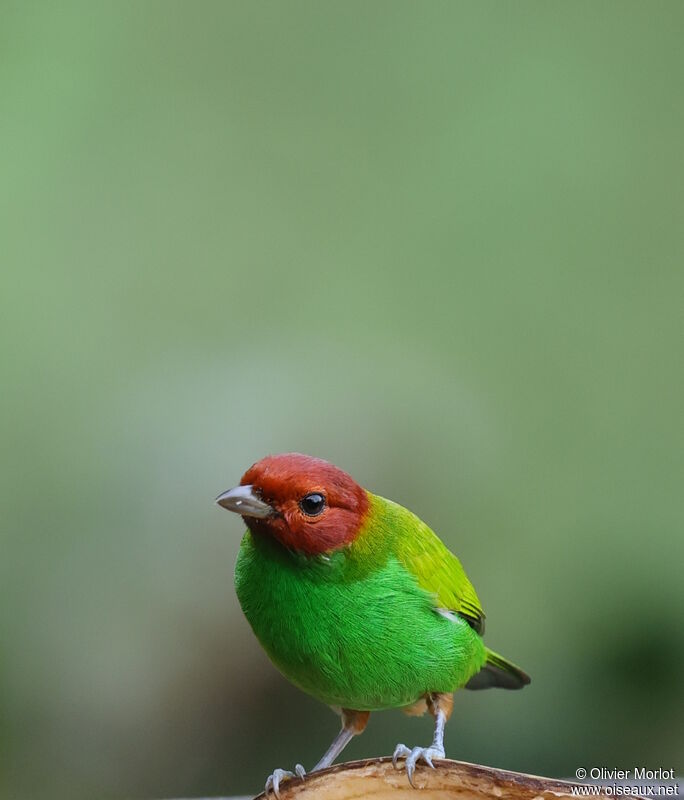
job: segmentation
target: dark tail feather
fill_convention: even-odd
[[[520,689],[530,683],[530,677],[518,667],[487,648],[487,661],[481,670],[472,677],[464,687],[468,689],[477,690],[498,687],[508,689]]]

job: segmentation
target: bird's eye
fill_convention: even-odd
[[[324,511],[326,504],[326,499],[321,493],[311,493],[302,498],[299,503],[301,509],[307,516],[318,516]]]

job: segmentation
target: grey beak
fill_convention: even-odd
[[[216,499],[217,504],[228,510],[244,516],[260,518],[267,518],[275,513],[273,508],[256,496],[251,485],[241,485],[220,494]]]

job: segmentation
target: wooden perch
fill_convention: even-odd
[[[348,800],[368,797],[377,800],[446,800],[451,797],[466,800],[539,800],[588,796],[571,793],[574,786],[586,791],[584,785],[450,760],[435,760],[435,770],[421,764],[417,767],[414,780],[418,790],[409,785],[405,770],[394,769],[390,757],[344,763],[306,776],[303,780],[295,779],[284,781],[280,788],[281,800],[320,798],[324,800]],[[609,796],[602,791],[595,796],[604,798]],[[254,800],[264,800],[265,795],[261,794]]]

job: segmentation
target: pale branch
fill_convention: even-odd
[[[421,764],[417,767],[414,779],[417,789],[413,789],[408,782],[405,770],[394,768],[390,757],[343,763],[306,776],[303,780],[294,779],[283,782],[280,789],[281,800],[307,800],[315,798],[322,800],[351,800],[355,798],[371,798],[375,800],[445,800],[452,797],[461,800],[543,800],[590,797],[591,785],[535,776],[450,760],[435,760],[435,770]],[[595,797],[604,798],[611,796],[603,790],[599,790]],[[255,800],[264,800],[263,793]]]

